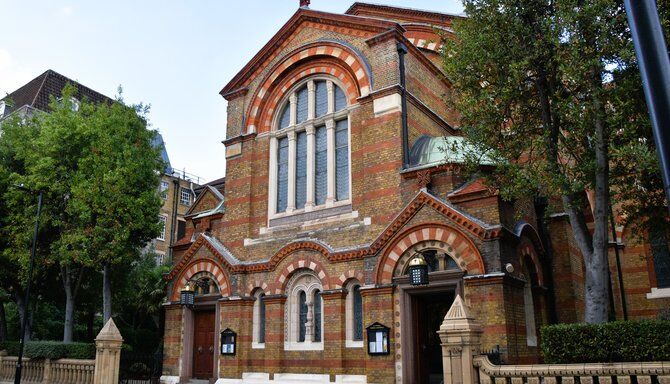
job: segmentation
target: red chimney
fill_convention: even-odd
[[[301,8],[304,7],[306,8],[309,7],[310,3],[310,0],[300,0],[300,6]]]

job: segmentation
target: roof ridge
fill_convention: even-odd
[[[44,86],[49,75],[52,70],[48,69],[40,76],[44,76],[40,85],[35,93],[35,95],[29,106],[33,107],[36,101]]]

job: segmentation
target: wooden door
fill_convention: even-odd
[[[198,311],[194,313],[194,341],[193,356],[194,368],[194,377],[200,379],[208,379],[213,377],[213,367],[214,357],[217,350],[215,343],[215,315],[214,311]]]
[[[417,363],[417,371],[415,377],[417,383],[434,384],[441,383],[443,379],[442,354],[441,342],[437,333],[444,318],[450,307],[453,302],[454,297],[452,292],[439,292],[428,295],[416,297],[413,301],[413,313],[415,321],[415,360]]]

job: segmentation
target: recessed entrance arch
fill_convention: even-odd
[[[419,237],[416,232],[440,234],[423,228],[408,233],[405,238],[412,241],[408,244],[401,240],[395,245],[394,250],[400,250],[398,244],[403,244],[401,254],[391,257],[396,259],[392,273],[392,281],[396,286],[395,312],[397,317],[396,321],[399,325],[396,348],[399,356],[400,368],[396,374],[402,378],[403,382],[414,383],[440,383],[443,378],[441,346],[437,332],[457,293],[463,295],[463,277],[468,271],[468,267],[479,272],[480,263],[479,254],[467,249],[463,240],[450,244],[440,239],[454,240],[458,237],[452,232],[438,239],[427,236]],[[429,284],[424,286],[412,286],[407,275],[407,264],[417,252],[423,254],[429,265]],[[468,255],[466,260],[463,255]]]

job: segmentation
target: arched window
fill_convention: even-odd
[[[323,302],[321,298],[322,285],[318,277],[310,270],[305,269],[297,272],[291,279],[287,286],[286,318],[285,339],[284,345],[286,350],[323,350],[323,337],[322,333],[323,327]]]
[[[347,294],[345,307],[346,335],[346,346],[350,348],[363,347],[363,307],[362,298],[360,290],[360,283],[355,280],[351,280],[346,286]]]
[[[534,281],[534,274],[531,273],[532,261],[528,257],[524,261],[523,270],[524,276],[526,281],[523,288],[525,321],[526,327],[527,346],[537,346],[537,337],[535,319],[535,312],[534,308],[532,288]]]
[[[252,340],[252,348],[264,348],[265,338],[265,326],[266,322],[265,307],[265,303],[264,299],[265,295],[262,290],[259,289],[254,295],[255,300],[253,308],[252,333],[253,331]]]
[[[341,204],[345,205],[350,202],[350,149],[348,109],[346,95],[333,78],[314,77],[302,82],[289,91],[275,118],[274,127],[270,137],[270,154],[269,213],[271,218],[336,206]]]
[[[211,273],[203,271],[195,274],[191,279],[194,283],[194,291],[196,296],[202,295],[217,294],[219,293],[219,288],[215,278]]]

